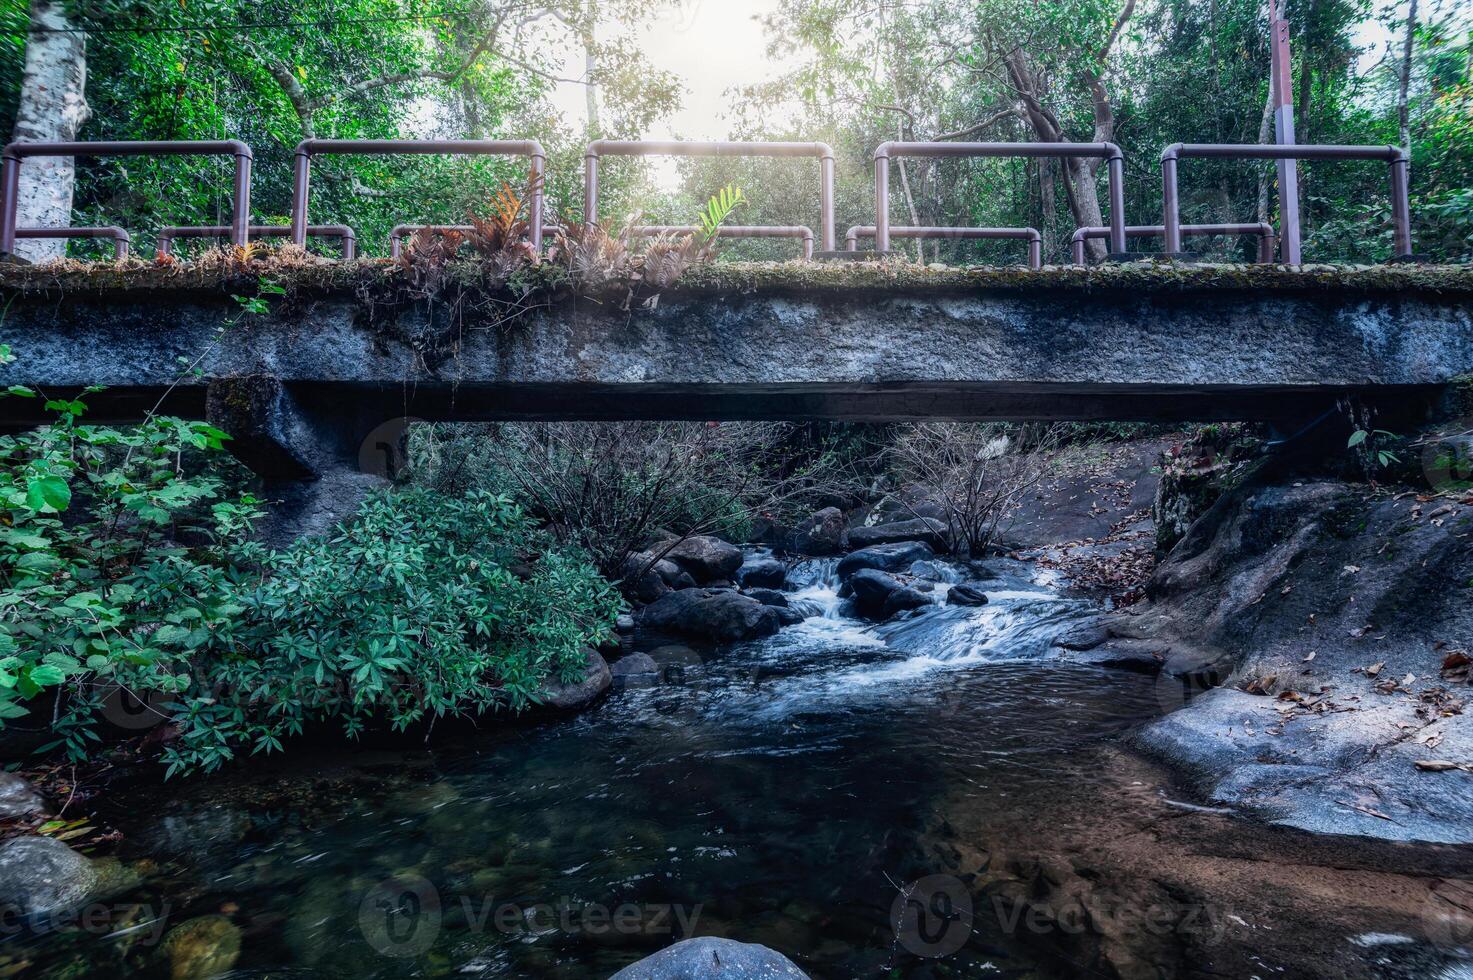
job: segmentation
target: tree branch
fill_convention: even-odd
[[[970,136],[987,129],[1007,118],[1020,116],[1018,106],[1013,106],[999,111],[974,124],[963,129],[935,136],[934,141],[944,141],[957,140]]]

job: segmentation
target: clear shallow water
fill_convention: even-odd
[[[1014,820],[1020,812],[1058,813],[1084,784],[1105,778],[1097,754],[1129,727],[1158,712],[1150,679],[1047,660],[1051,637],[1093,609],[1019,563],[996,562],[985,608],[931,608],[903,621],[874,626],[843,616],[830,563],[813,562],[795,571],[792,601],[812,617],[766,640],[706,654],[666,655],[662,684],[616,693],[595,710],[553,725],[499,730],[430,752],[287,764],[154,792],[153,799],[131,799],[124,858],[144,870],[146,881],[119,901],[140,906],[103,930],[12,936],[0,951],[28,956],[37,975],[168,975],[146,939],[160,910],[171,923],[222,912],[244,931],[235,976],[395,977],[399,976],[602,977],[691,931],[763,943],[791,955],[816,977],[1035,976],[1038,963],[1000,932],[980,926],[967,947],[944,960],[944,973],[899,949],[889,916],[899,885],[941,869],[933,844],[955,806]]]

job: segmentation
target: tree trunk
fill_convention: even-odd
[[[598,91],[596,82],[597,54],[595,31],[597,15],[593,0],[587,0],[582,38],[582,43],[585,55],[585,95],[588,131],[591,136],[596,138],[602,135],[601,130]]]
[[[91,113],[85,99],[86,63],[85,34],[73,33],[61,0],[30,0],[30,25],[13,137],[14,141],[49,142],[72,140]],[[62,227],[70,225],[75,173],[74,161],[69,158],[35,157],[27,159],[21,168],[17,198],[17,227]],[[36,262],[65,255],[64,240],[23,240],[16,242],[15,254]]]
[[[1409,150],[1411,145],[1409,109],[1409,97],[1413,60],[1415,33],[1417,18],[1418,0],[1409,0],[1409,8],[1404,39],[1397,108],[1398,112],[1400,146]]]
[[[1010,80],[1023,105],[1024,115],[1040,142],[1069,142],[1058,120],[1044,104],[1041,85],[1021,49],[1015,49],[1004,58]],[[1099,199],[1096,169],[1090,162],[1076,158],[1061,161],[1064,175],[1064,187],[1071,211],[1078,226],[1100,226],[1104,224]],[[1113,121],[1108,100],[1104,97],[1103,86],[1098,77],[1090,77],[1095,105],[1097,141],[1110,140]],[[1108,254],[1107,243],[1090,239],[1086,244],[1086,254],[1093,261],[1102,261]]]

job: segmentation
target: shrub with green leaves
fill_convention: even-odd
[[[374,496],[335,537],[304,540],[281,552],[261,552],[262,573],[255,587],[240,594],[251,634],[245,651],[206,640],[207,657],[190,659],[201,672],[178,707],[182,737],[166,754],[171,770],[215,767],[246,745],[253,751],[281,749],[281,741],[315,720],[337,720],[350,736],[378,723],[400,730],[426,718],[527,708],[550,676],[569,681],[582,676],[586,650],[610,631],[619,607],[618,595],[586,562],[551,547],[551,542],[508,497],[483,491],[456,498],[421,489]]]
[[[125,692],[180,730],[164,755],[170,773],[213,769],[242,751],[273,751],[314,721],[334,721],[352,735],[375,723],[401,729],[425,717],[524,709],[551,675],[571,680],[584,666],[583,650],[611,629],[618,596],[585,560],[557,548],[510,499],[486,491],[454,498],[423,490],[379,494],[331,538],[307,540],[277,552],[249,540],[260,501],[232,491],[232,463],[222,450],[228,435],[204,423],[156,416],[133,428],[85,425],[83,401],[55,401],[56,422],[19,435],[0,437],[0,723],[29,715],[36,702],[49,706],[55,747],[80,760],[95,746],[110,702]],[[38,397],[16,387],[8,397]]]
[[[225,470],[200,467],[200,457],[221,450],[226,434],[204,423],[156,416],[130,429],[82,424],[83,401],[48,401],[58,420],[39,429],[0,438],[0,722],[28,714],[25,703],[51,690],[58,694],[53,726],[59,743],[75,759],[97,738],[92,719],[99,688],[143,677],[149,690],[175,691],[182,681],[171,668],[170,642],[176,634],[229,635],[242,606],[236,601],[235,577],[222,546],[241,537],[255,515],[255,500],[245,495],[226,500]],[[25,388],[11,388],[9,397],[39,397]]]

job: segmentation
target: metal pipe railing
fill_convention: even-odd
[[[115,261],[125,259],[129,254],[131,239],[127,231],[119,226],[85,226],[61,228],[15,228],[15,238],[20,239],[110,239],[113,243]]]
[[[474,226],[467,225],[400,224],[391,229],[389,239],[390,257],[396,259],[402,254],[403,241],[424,230],[432,230],[437,232],[450,231],[467,234],[475,230]],[[562,231],[561,225],[543,225],[541,231],[543,240]]]
[[[924,239],[931,238],[947,238],[977,240],[1024,240],[1028,242],[1028,264],[1034,271],[1042,268],[1042,239],[1039,230],[1030,227],[1010,228],[988,228],[925,226],[893,226],[888,230],[892,238]],[[846,247],[849,252],[857,251],[859,238],[876,238],[878,231],[877,226],[851,226],[846,233]]]
[[[1077,158],[1102,158],[1106,162],[1109,184],[1109,210],[1111,253],[1121,254],[1126,250],[1124,230],[1124,158],[1119,146],[1110,142],[1093,143],[1044,142],[1040,143],[996,142],[971,143],[931,142],[887,142],[880,145],[874,152],[875,175],[876,251],[889,252],[891,229],[889,217],[889,162],[894,157],[978,157]]]
[[[217,141],[109,141],[87,142],[12,142],[0,154],[0,253],[13,253],[17,229],[19,174],[22,160],[29,157],[46,156],[90,156],[229,155],[234,157],[235,165],[230,232],[232,240],[237,245],[246,245],[250,215],[250,195],[253,152],[249,146],[238,140]]]
[[[717,232],[717,237],[733,239],[742,238],[789,238],[802,240],[802,255],[804,259],[811,259],[814,253],[815,239],[814,231],[805,226],[723,226]],[[643,225],[630,227],[630,234],[646,237],[661,235],[681,235],[702,233],[698,226]]]
[[[783,158],[817,158],[820,162],[820,232],[823,251],[833,251],[835,247],[835,163],[833,150],[828,144],[820,142],[716,142],[595,140],[585,148],[585,188],[584,223],[597,223],[599,192],[599,167],[602,156],[770,157]]]
[[[1165,252],[1174,254],[1182,251],[1177,173],[1179,159],[1193,158],[1299,160],[1382,160],[1388,163],[1390,171],[1395,253],[1398,258],[1409,258],[1412,254],[1409,200],[1409,154],[1403,149],[1393,146],[1241,144],[1177,144],[1166,147],[1161,156],[1165,239]]]
[[[225,226],[168,226],[159,230],[156,247],[158,255],[171,255],[174,240],[184,238],[212,238],[225,237],[232,230]],[[306,228],[309,237],[341,239],[344,260],[356,259],[356,234],[351,227],[344,225],[319,225]],[[249,239],[290,237],[292,233],[290,226],[270,225],[253,225],[248,228]]]
[[[1265,222],[1254,223],[1181,225],[1182,237],[1218,235],[1256,235],[1258,239],[1258,263],[1273,263],[1277,235],[1272,224]],[[1085,241],[1091,239],[1103,239],[1109,236],[1110,228],[1092,226],[1076,229],[1071,242],[1071,257],[1074,265],[1085,265]],[[1127,226],[1125,230],[1127,237],[1165,236],[1165,227],[1161,225],[1149,226]]]
[[[314,156],[355,154],[372,155],[464,155],[525,156],[531,160],[531,196],[528,221],[530,242],[534,249],[541,249],[544,202],[543,178],[546,167],[546,155],[541,144],[535,140],[504,141],[484,140],[363,140],[307,139],[297,145],[294,160],[294,181],[291,218],[292,239],[297,245],[306,246],[311,161]]]

